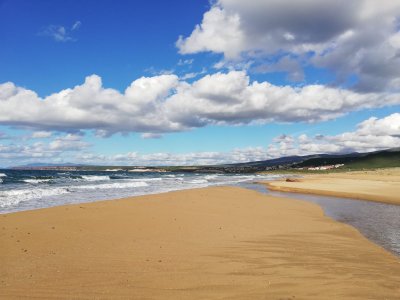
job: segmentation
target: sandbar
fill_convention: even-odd
[[[286,181],[285,179],[276,181],[266,182],[270,190],[286,192],[292,192],[314,194],[366,200],[371,201],[400,205],[400,168],[394,168],[390,169],[385,169],[370,171],[358,171],[339,173],[318,174],[306,175],[300,179]]]

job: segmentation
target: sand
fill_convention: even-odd
[[[400,168],[394,168],[390,169],[384,169],[373,171],[363,171],[340,173],[306,175],[301,179],[289,182],[284,180],[285,179],[266,183],[271,190],[289,192],[295,192],[333,196],[366,200],[370,201],[381,202],[400,205]]]
[[[256,192],[234,187],[213,187],[117,200],[58,207],[0,215],[0,299],[36,298],[41,299],[281,299],[400,299],[400,260],[366,239],[354,228],[325,217],[320,207],[311,203],[267,196]]]

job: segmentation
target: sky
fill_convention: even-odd
[[[291,1],[287,0],[143,1],[88,0],[82,1],[39,0],[0,0],[0,168],[41,162],[116,165],[180,165],[230,163],[270,159],[282,156],[333,153],[365,152],[400,147],[400,0],[362,0],[344,1],[307,0]]]

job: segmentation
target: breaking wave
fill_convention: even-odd
[[[46,183],[51,181],[51,179],[24,179],[23,181],[27,183],[36,184],[42,183]]]
[[[111,180],[110,176],[106,176],[92,175],[82,175],[81,178],[87,181],[106,181]]]
[[[87,185],[75,186],[74,189],[82,190],[82,189],[86,190],[105,189],[115,189],[128,188],[145,187],[149,185],[146,182],[142,181],[131,181],[129,182],[117,182],[115,183],[103,184]]]
[[[115,172],[107,174],[103,172],[67,172],[10,170],[7,174],[0,172],[0,213],[40,208],[59,205],[125,197],[187,189],[198,188],[209,186],[242,184],[241,182],[264,179],[271,176],[264,176],[242,174],[238,175],[224,174],[177,173],[149,174],[122,172]]]
[[[14,190],[0,191],[0,207],[5,207],[17,205],[21,202],[29,201],[35,199],[40,199],[44,197],[53,196],[69,193],[69,191],[65,188],[41,189],[36,188],[34,189],[26,189]]]

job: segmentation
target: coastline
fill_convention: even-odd
[[[115,200],[63,206],[0,215],[1,236],[0,261],[2,268],[0,274],[0,297],[14,299],[28,296],[43,298],[115,298],[168,299],[186,298],[195,299],[263,299],[267,298],[304,299],[376,299],[381,298],[396,299],[400,292],[400,264],[398,258],[368,240],[352,227],[335,221],[325,216],[320,206],[306,202],[268,196],[237,187],[211,187]]]
[[[363,171],[339,173],[317,174],[308,174],[301,178],[294,180],[286,181],[285,179],[265,182],[259,182],[266,185],[270,190],[275,191],[298,193],[321,195],[355,199],[386,203],[391,204],[400,205],[400,168],[392,168],[373,171]]]

